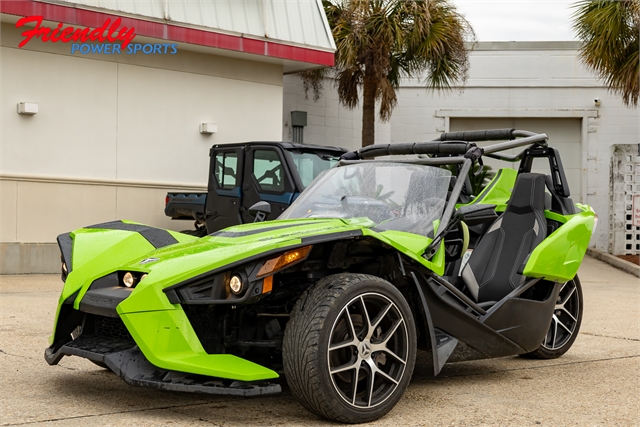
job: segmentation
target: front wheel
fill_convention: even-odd
[[[392,284],[378,277],[360,274],[338,274],[323,279],[304,293],[295,305],[284,335],[283,352],[284,369],[287,381],[293,393],[310,412],[335,421],[353,423],[368,422],[379,418],[391,410],[401,397],[409,383],[414,367],[416,352],[416,335],[414,319],[405,298]]]
[[[578,335],[582,319],[583,311],[583,296],[581,284],[578,277],[576,275],[573,279],[563,284],[557,298],[550,327],[540,347],[532,352],[522,355],[524,356],[539,359],[555,359],[567,352],[574,342]]]

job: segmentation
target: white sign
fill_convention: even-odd
[[[632,215],[632,225],[635,226],[640,226],[640,195],[634,195],[633,198]]]

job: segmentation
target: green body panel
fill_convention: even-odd
[[[549,210],[544,210],[545,216],[546,220],[547,219],[556,221],[562,224],[566,223],[569,217],[560,214]]]
[[[431,243],[432,239],[422,236],[410,233],[400,231],[390,230],[379,233],[374,232],[371,230],[364,230],[364,235],[370,235],[387,244],[395,248],[401,253],[440,275],[444,274],[444,262],[445,260],[444,241],[442,241],[438,250],[431,260],[427,260],[421,256],[429,244]]]
[[[583,205],[576,205],[582,212],[567,217],[568,219],[564,225],[556,230],[535,248],[525,266],[523,274],[530,277],[536,277],[558,282],[566,282],[575,276],[585,254],[593,231],[595,215],[591,209]]]
[[[123,314],[118,307],[121,318],[132,335],[136,343],[147,359],[154,365],[164,369],[243,381],[252,381],[277,378],[279,374],[267,368],[233,355],[223,354],[210,355],[205,352],[181,307],[174,310]]]
[[[506,205],[511,196],[511,193],[514,187],[517,176],[517,171],[509,168],[504,168],[499,170],[491,181],[483,190],[470,204],[475,204],[479,203],[484,204],[496,204],[496,211],[501,212],[506,209]]]
[[[69,274],[62,290],[55,319],[53,333],[49,338],[50,345],[52,344],[61,304],[76,292],[80,291],[74,302],[74,308],[79,310],[79,305],[89,286],[95,280],[116,271],[118,266],[128,263],[131,259],[139,257],[155,249],[153,245],[137,232],[108,229],[83,228],[70,233],[73,240],[72,255],[72,270]],[[170,232],[179,242],[185,242],[195,240],[198,238],[180,233]],[[144,271],[144,269],[134,269],[138,271]]]
[[[79,310],[79,304],[92,282],[115,271],[135,271],[147,273],[145,279],[139,282],[129,297],[119,304],[116,309],[138,346],[149,361],[160,368],[243,381],[263,380],[278,377],[276,372],[238,357],[226,354],[210,355],[204,351],[181,306],[170,303],[163,289],[204,273],[254,257],[266,256],[303,244],[302,238],[351,231],[361,231],[363,235],[372,237],[399,250],[404,255],[441,274],[444,268],[444,254],[443,245],[430,262],[420,256],[432,239],[418,235],[396,231],[377,232],[371,229],[375,224],[367,218],[349,219],[298,219],[245,224],[228,228],[214,235],[199,239],[179,233],[171,233],[180,243],[156,249],[139,233],[112,229],[81,229],[73,232],[73,271],[68,275],[59,304],[79,290],[73,307]],[[150,262],[139,263],[148,258],[158,258]]]
[[[120,264],[118,269],[144,271],[150,274],[136,288],[134,295],[148,286],[166,287],[206,272],[271,251],[301,245],[301,238],[333,233],[361,230],[363,221],[334,219],[316,220],[297,220],[274,221],[240,225],[228,228],[216,235],[204,237],[186,244],[169,246],[148,253],[131,261],[127,264]],[[145,258],[158,258],[158,261],[142,265],[138,264]],[[374,225],[371,221],[366,220],[365,225]]]

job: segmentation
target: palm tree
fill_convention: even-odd
[[[640,8],[640,0],[581,0],[575,4],[574,21],[573,25],[579,39],[583,41],[579,54],[582,61],[604,81],[611,91],[622,96],[623,102],[628,106],[637,106],[639,96],[640,60],[639,56]]]
[[[453,83],[463,83],[467,77],[469,48],[466,42],[474,39],[473,31],[468,23],[448,0],[324,0],[323,4],[337,47],[334,70],[340,103],[351,109],[358,105],[362,88],[362,147],[375,143],[375,107],[378,100],[380,105],[379,116],[384,121],[388,121],[397,102],[396,93],[401,77],[425,77],[425,86],[430,89],[449,89]],[[303,75],[305,87],[315,89],[317,99],[318,82],[323,76],[324,72],[308,72]]]

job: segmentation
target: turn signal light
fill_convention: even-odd
[[[264,278],[263,281],[262,293],[264,294],[272,291],[273,287],[273,275],[271,275]]]
[[[311,245],[292,250],[286,252],[278,257],[267,260],[260,269],[256,277],[258,278],[272,274],[290,265],[303,260],[307,257],[313,247]]]

